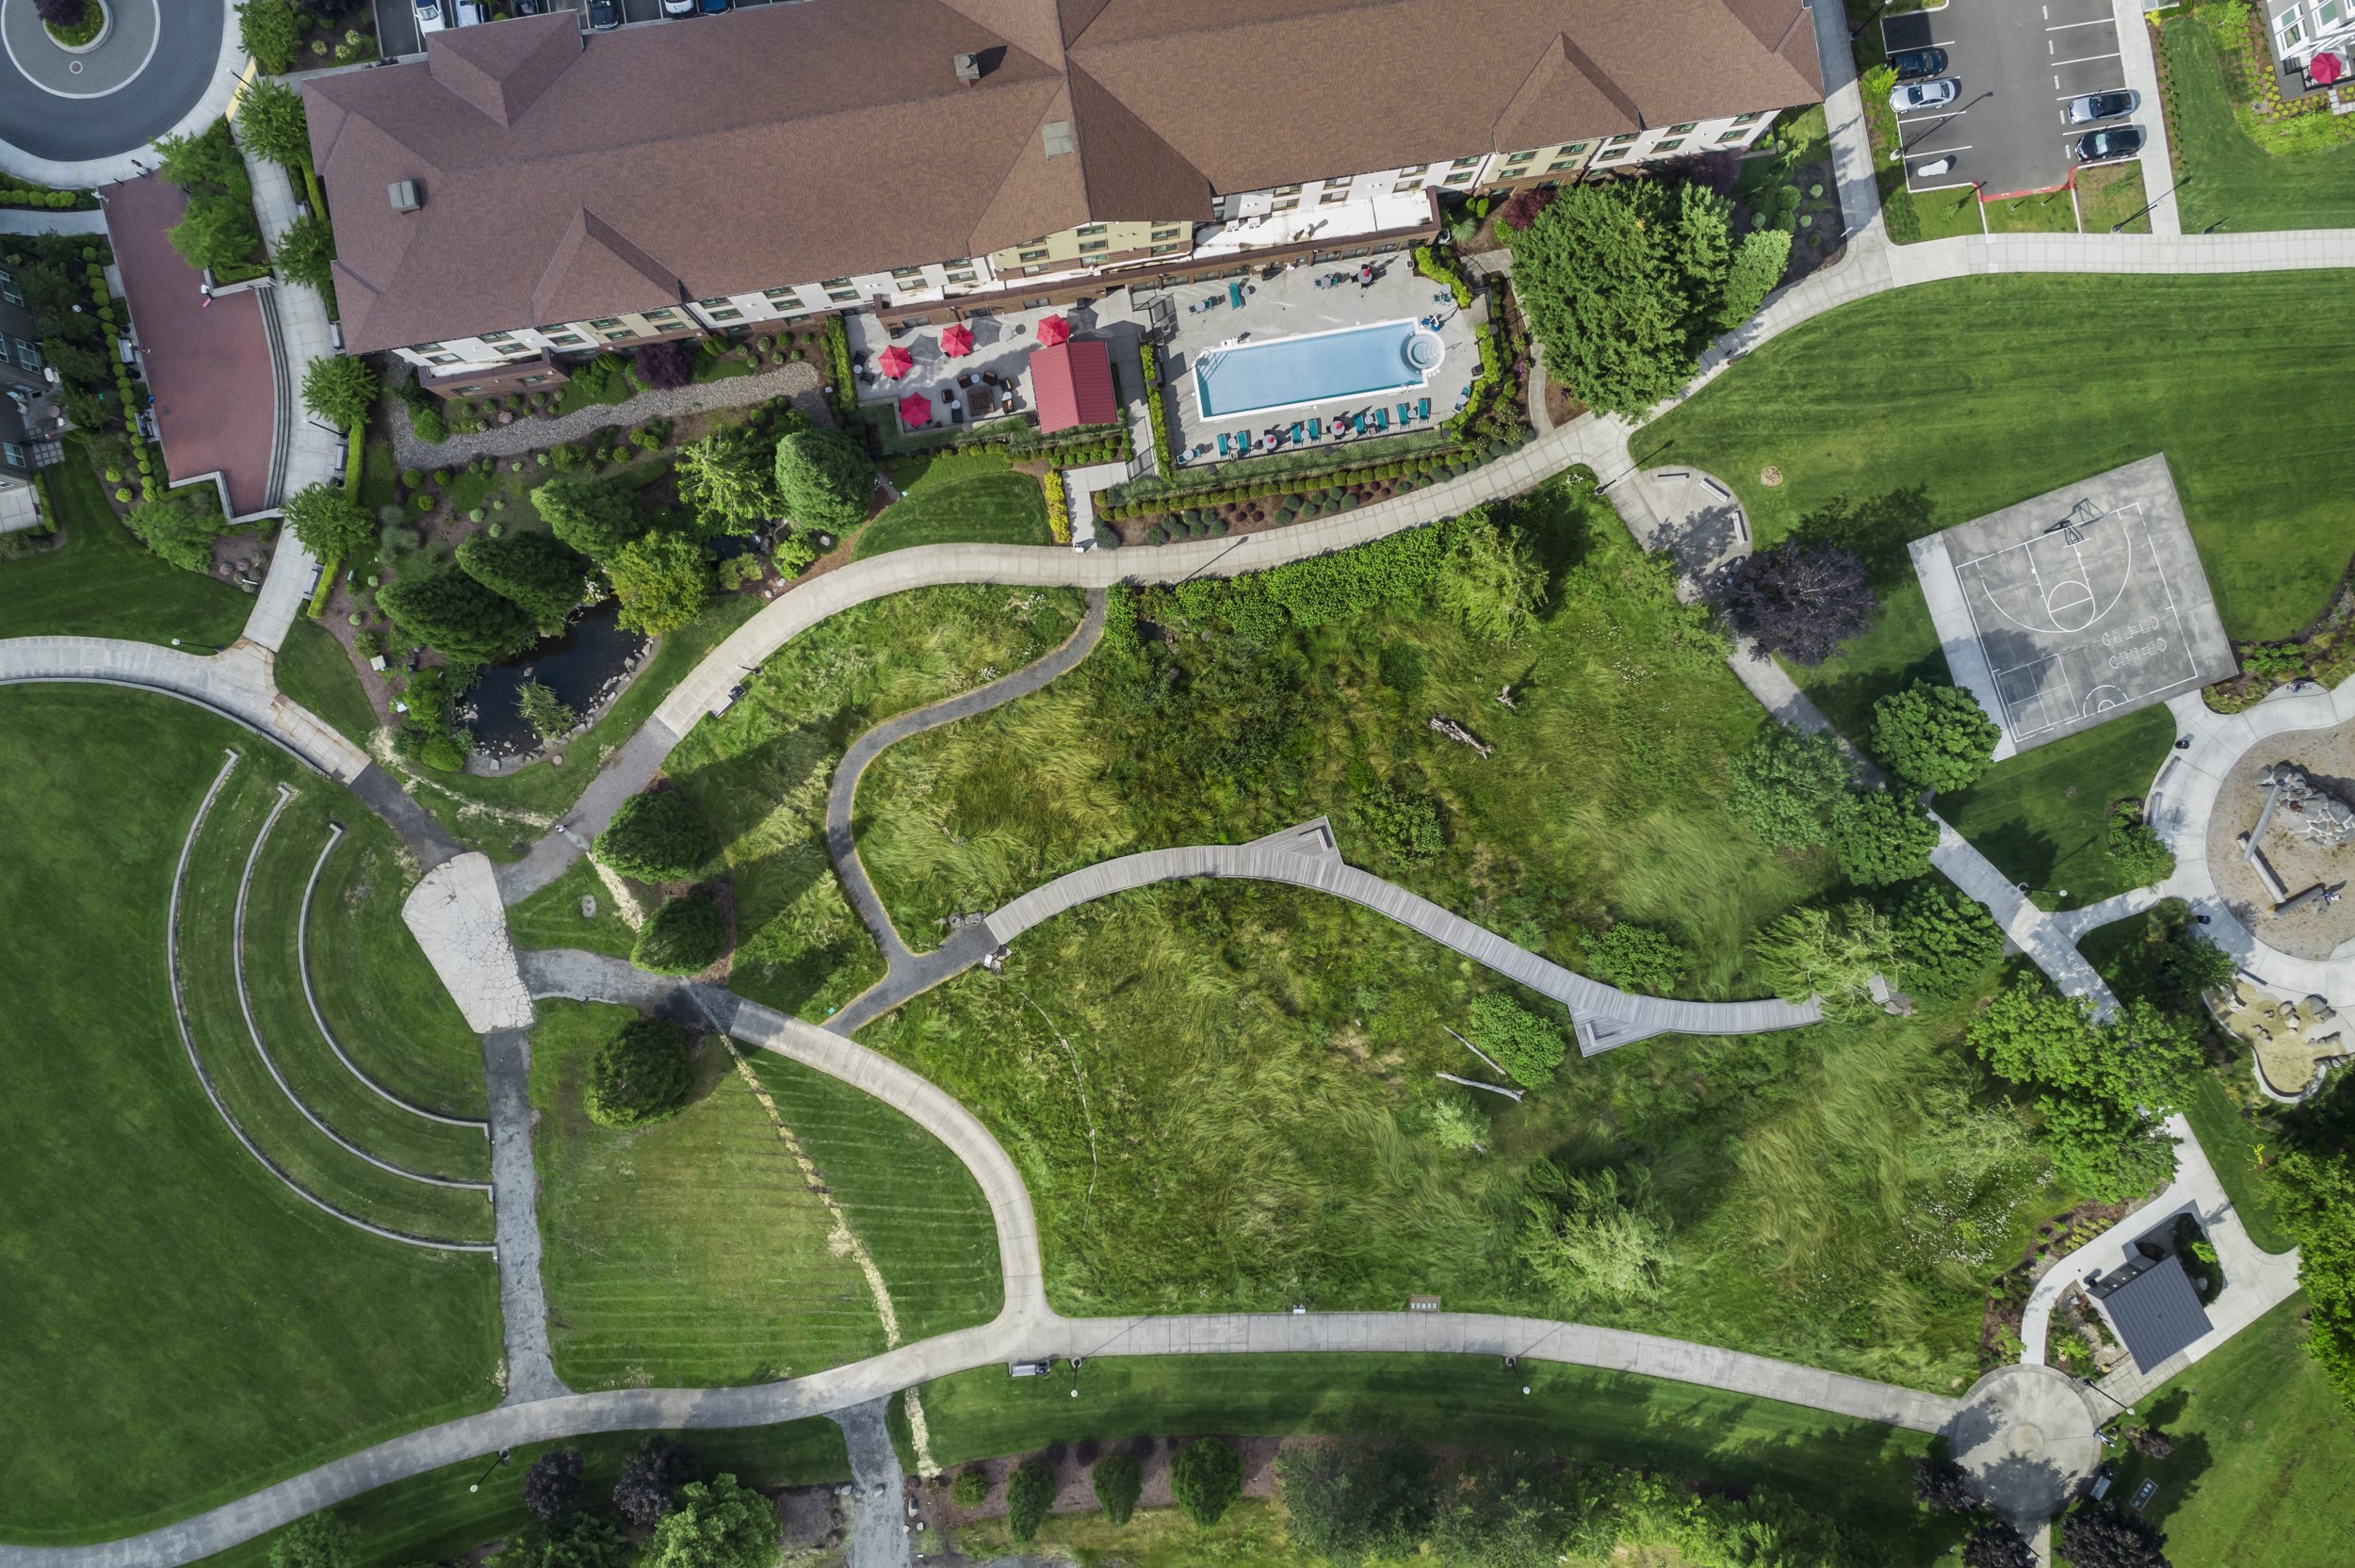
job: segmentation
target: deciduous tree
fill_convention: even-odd
[[[1789,911],[1763,929],[1751,944],[1762,976],[1778,995],[1795,1004],[1819,995],[1827,1016],[1853,1018],[1869,1014],[1877,1006],[1871,997],[1871,977],[1895,967],[1894,939],[1889,920],[1862,900],[1852,900],[1834,908],[1804,906]]]
[[[1845,551],[1787,540],[1737,561],[1725,578],[1721,608],[1737,634],[1755,642],[1754,657],[1780,654],[1802,666],[1816,667],[1839,652],[1841,645],[1871,628],[1878,606],[1860,560]]]
[[[322,1511],[304,1517],[287,1529],[271,1546],[268,1555],[269,1568],[351,1568],[355,1556],[355,1544],[350,1528],[331,1513]]]
[[[125,522],[158,558],[187,572],[208,573],[212,567],[211,544],[231,530],[219,510],[182,500],[161,498],[134,507]]]
[[[604,563],[620,605],[621,625],[657,636],[691,622],[701,612],[710,594],[712,568],[700,542],[670,528],[653,530],[625,544]]]
[[[373,540],[377,523],[341,484],[315,483],[288,497],[284,507],[284,520],[303,547],[317,559],[326,563],[356,551]]]
[[[1803,734],[1781,724],[1770,724],[1746,751],[1729,761],[1728,810],[1751,830],[1762,843],[1772,849],[1811,849],[1829,842],[1829,814],[1844,797],[1855,772],[1855,763],[1830,731]]]
[[[543,740],[552,740],[568,732],[579,721],[577,713],[559,698],[552,688],[537,681],[526,681],[517,689],[518,710],[527,722]]]
[[[1528,542],[1517,532],[1499,527],[1489,509],[1478,508],[1458,517],[1452,530],[1453,549],[1437,584],[1438,602],[1472,635],[1491,642],[1506,642],[1523,634],[1533,625],[1548,587],[1548,574]]]
[[[1649,1299],[1657,1294],[1669,1255],[1669,1227],[1665,1213],[1652,1198],[1645,1167],[1631,1167],[1626,1178],[1609,1168],[1585,1175],[1567,1175],[1549,1160],[1534,1164],[1522,1197],[1523,1221],[1515,1251],[1521,1264],[1558,1304],[1570,1310],[1594,1301],[1621,1301]]]
[[[722,1474],[708,1483],[688,1483],[678,1493],[676,1506],[663,1515],[639,1559],[644,1568],[774,1568],[780,1557],[780,1528],[776,1506],[759,1492],[739,1486],[733,1474]]]
[[[1872,739],[1875,755],[1896,774],[1918,786],[1947,793],[1967,788],[1984,774],[2002,732],[1970,691],[1957,686],[1916,679],[1904,690],[1886,694],[1875,703]]]
[[[1965,1543],[1962,1555],[1965,1568],[2038,1568],[2039,1560],[2032,1544],[2012,1526],[1999,1519],[1988,1519],[1977,1524]]]
[[[1969,1043],[1997,1075],[2036,1090],[2044,1148],[2057,1173],[2081,1191],[2103,1202],[2120,1202],[2166,1182],[2175,1164],[2171,1141],[2161,1135],[2158,1123],[2182,1104],[2202,1061],[2194,1030],[2146,1001],[2128,1000],[2106,1021],[2097,1021],[2087,999],[2061,996],[2038,978],[2020,980],[1997,994],[1970,1028]]]
[[[1541,1088],[1550,1083],[1565,1057],[1567,1048],[1559,1028],[1499,992],[1477,996],[1471,1007],[1471,1038],[1481,1050],[1500,1063],[1514,1079],[1528,1088]]]
[[[1586,965],[1594,975],[1622,989],[1665,995],[1691,965],[1692,954],[1665,933],[1632,922],[1619,921],[1586,944]]]
[[[2168,1568],[2162,1536],[2148,1525],[2124,1511],[2114,1502],[2082,1505],[2063,1517],[2059,1532],[2061,1547],[2072,1568]]]
[[[524,1504],[544,1525],[551,1524],[573,1508],[582,1491],[584,1476],[584,1458],[578,1449],[561,1448],[543,1453],[527,1468],[521,1488]]]
[[[294,7],[286,0],[246,0],[236,7],[241,47],[270,75],[282,74],[291,70],[300,46],[300,24]]]
[[[1925,878],[1911,886],[1893,922],[1905,991],[1930,1000],[1952,1000],[2003,956],[2004,934],[1984,906],[1936,879]]]
[[[1343,1564],[1361,1563],[1369,1555],[1410,1555],[1437,1512],[1430,1453],[1413,1444],[1396,1442],[1385,1444],[1345,1443],[1291,1450],[1276,1465],[1291,1539],[1324,1560]]]
[[[1938,840],[1938,827],[1912,798],[1886,791],[1861,791],[1849,794],[1835,803],[1831,816],[1831,844],[1843,874],[1860,886],[1874,886],[1910,881],[1927,874]]]
[[[640,381],[648,389],[674,389],[687,386],[691,380],[699,347],[691,341],[675,339],[641,345],[634,350],[635,371]]]

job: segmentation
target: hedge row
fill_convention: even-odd
[[[97,206],[94,195],[88,191],[55,190],[37,188],[19,187],[0,189],[0,206],[43,208],[66,210],[90,210]]]
[[[838,424],[847,428],[858,418],[855,382],[853,373],[847,330],[842,317],[836,315],[827,316],[825,324],[825,344],[831,368],[830,394]]]
[[[1066,482],[1060,469],[1050,468],[1042,480],[1051,538],[1058,544],[1068,544],[1073,541],[1068,506]]]
[[[1420,274],[1449,288],[1458,309],[1469,309],[1472,302],[1473,291],[1469,283],[1452,264],[1429,246],[1416,246],[1412,252],[1415,267]]]
[[[1156,472],[1164,477],[1173,475],[1175,468],[1156,351],[1151,343],[1140,344],[1150,427],[1156,460]]]
[[[1316,493],[1400,478],[1418,480],[1444,471],[1451,476],[1472,467],[1471,458],[1458,447],[1385,462],[1275,477],[1234,486],[1174,493],[1112,506],[1102,515],[1117,520],[1159,516],[1184,509],[1207,508],[1274,497],[1298,497]]]

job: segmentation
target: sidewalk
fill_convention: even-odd
[[[2176,182],[2150,29],[2145,21],[2142,0],[2112,0],[2115,27],[2126,86],[2139,96],[2140,109],[2134,121],[2148,133],[2138,159],[2150,205],[2148,214],[2153,237],[2173,237],[2181,234],[2180,218],[2173,188]]]

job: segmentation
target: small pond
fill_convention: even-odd
[[[577,615],[562,634],[485,670],[464,698],[464,720],[476,735],[480,753],[495,761],[535,752],[541,741],[520,714],[515,694],[528,680],[548,687],[565,703],[585,718],[612,699],[631,677],[649,639],[618,625],[618,604],[609,599]]]

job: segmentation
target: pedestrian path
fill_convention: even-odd
[[[402,468],[458,468],[479,456],[512,457],[582,439],[606,427],[632,427],[658,418],[674,418],[696,412],[750,406],[787,396],[819,408],[820,374],[808,362],[789,361],[779,368],[682,387],[642,391],[617,403],[592,403],[562,416],[522,416],[508,424],[492,424],[479,432],[453,435],[440,442],[428,442],[415,435],[405,417],[393,420],[395,451]]]

